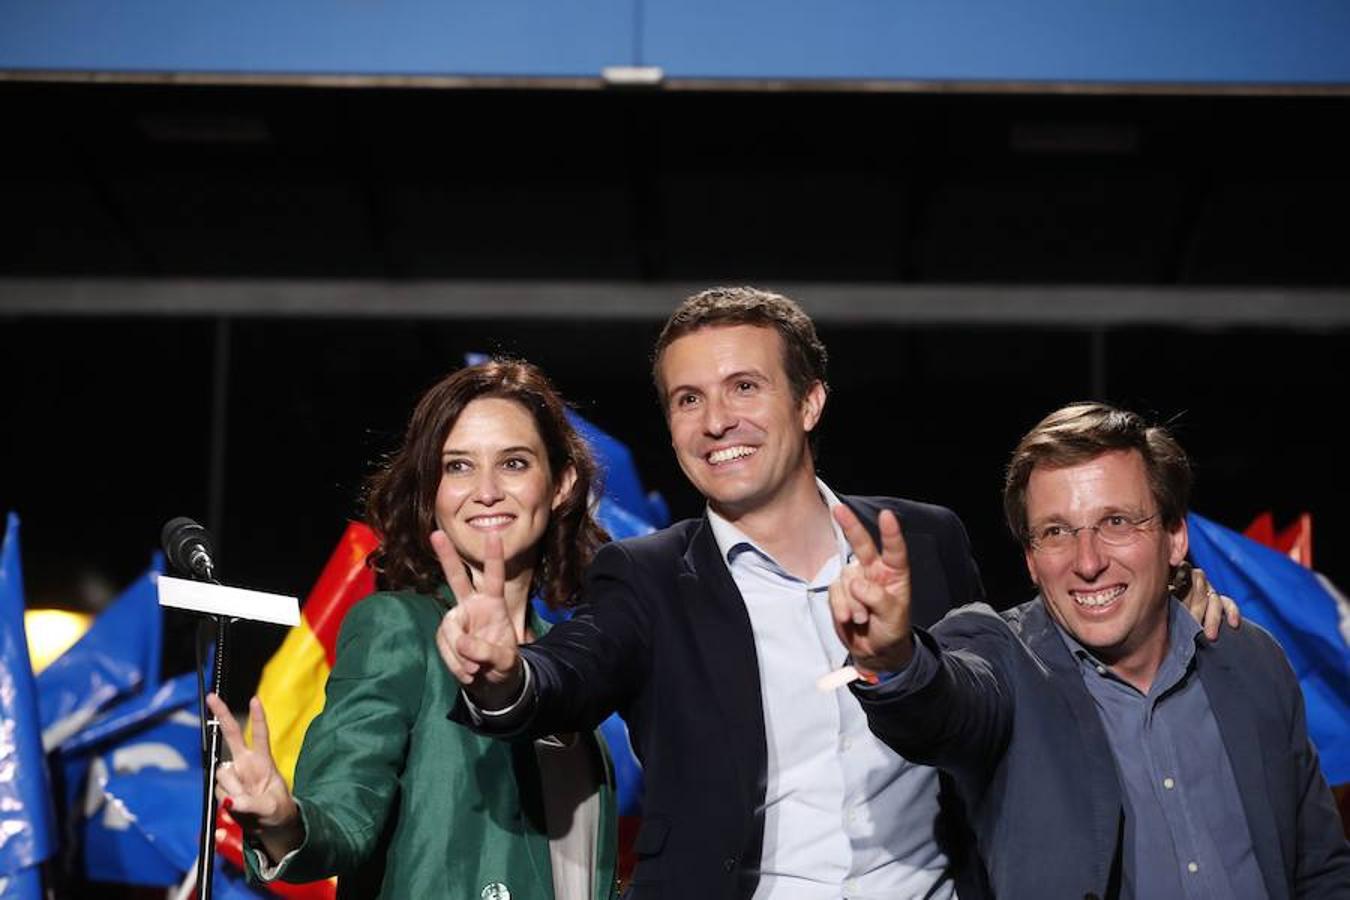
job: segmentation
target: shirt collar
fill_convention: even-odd
[[[1184,606],[1174,597],[1169,596],[1169,616],[1168,621],[1169,639],[1167,652],[1159,668],[1160,674],[1167,670],[1186,671],[1194,656],[1198,637],[1204,633],[1199,624]],[[1070,652],[1079,662],[1101,674],[1109,674],[1109,667],[1098,659],[1063,627],[1054,617],[1050,616],[1051,620]]]
[[[714,539],[723,558],[729,567],[740,554],[749,550],[772,562],[772,557],[757,545],[734,524],[716,512],[709,504],[704,511],[712,530]],[[830,519],[838,550],[845,562],[851,560],[852,552],[843,533],[841,528],[831,515]],[[815,481],[819,494],[831,511],[842,503],[837,496],[818,476]]]

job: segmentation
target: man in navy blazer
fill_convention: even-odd
[[[982,605],[955,612],[928,631],[911,623],[905,539],[893,519],[881,516],[881,548],[847,511],[836,512],[857,557],[830,590],[837,627],[860,669],[881,673],[874,685],[854,686],[874,732],[907,759],[940,767],[952,776],[973,820],[981,859],[995,897],[1130,898],[1137,900],[1350,897],[1350,849],[1306,730],[1301,690],[1282,653],[1267,633],[1250,623],[1211,644],[1171,595],[1170,579],[1188,550],[1185,516],[1191,474],[1185,454],[1168,432],[1124,411],[1089,402],[1053,412],[1025,436],[1011,458],[1005,486],[1005,510],[1041,596],[1000,616]]]

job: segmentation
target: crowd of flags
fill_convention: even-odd
[[[154,582],[163,565],[159,556],[69,649],[34,676],[26,643],[18,516],[8,515],[0,557],[0,899],[39,900],[47,889],[101,882],[164,887],[183,900],[192,895],[202,797],[201,721],[196,673],[161,679],[162,620]],[[1311,569],[1311,522],[1305,516],[1292,530],[1276,534],[1267,518],[1254,523],[1247,537],[1194,514],[1189,518],[1191,555],[1219,590],[1236,599],[1246,620],[1262,625],[1280,641],[1304,690],[1310,733],[1331,784],[1350,784],[1350,604],[1330,582]],[[337,634],[346,611],[376,586],[365,560],[377,541],[366,525],[349,524],[305,601],[301,623],[292,629],[263,672],[257,692],[269,714],[273,757],[290,785],[305,729],[322,708],[326,678],[333,664]],[[572,422],[596,450],[604,476],[605,495],[598,498],[598,518],[615,539],[645,534],[668,523],[668,514],[659,496],[645,493],[627,447],[576,415]],[[305,885],[248,886],[242,876],[242,843],[237,826],[224,813],[218,820],[214,894],[226,900],[276,895],[321,900],[335,897],[334,880]],[[615,764],[620,809],[621,867],[632,868],[631,843],[641,811],[641,773],[622,720],[615,716],[601,726]],[[539,604],[541,615],[558,617]]]

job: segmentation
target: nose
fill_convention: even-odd
[[[738,419],[726,403],[720,397],[710,397],[704,404],[704,419],[703,424],[705,433],[710,436],[716,438],[720,437],[735,427],[738,423]]]
[[[479,470],[475,480],[472,498],[483,505],[491,505],[502,499],[503,495],[497,471],[492,467],[486,467]]]
[[[1079,577],[1089,581],[1099,576],[1109,563],[1101,549],[1097,532],[1092,528],[1083,528],[1075,535],[1074,558],[1074,571]]]

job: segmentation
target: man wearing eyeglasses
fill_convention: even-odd
[[[1014,450],[1005,482],[1005,511],[1040,596],[1001,615],[980,604],[952,614],[929,631],[910,627],[907,551],[897,522],[882,520],[880,552],[847,510],[837,515],[857,557],[830,590],[836,627],[870,684],[854,685],[873,731],[902,756],[951,772],[974,821],[980,853],[994,896],[1182,900],[1350,896],[1350,850],[1306,730],[1301,693],[1284,655],[1267,633],[1249,623],[1211,644],[1174,597],[1169,580],[1187,553],[1186,509],[1192,473],[1184,451],[1166,430],[1102,403],[1062,407],[1034,427]]]

